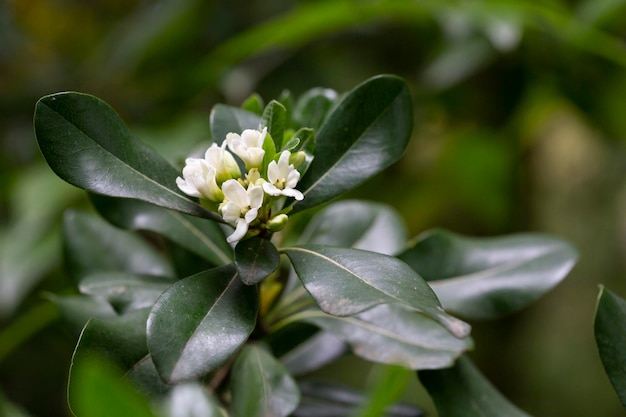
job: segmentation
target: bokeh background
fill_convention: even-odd
[[[604,373],[593,339],[594,312],[599,283],[626,296],[626,103],[626,1],[614,0],[491,1],[365,0],[340,1],[304,0],[0,0],[0,324],[0,408],[21,416],[66,416],[65,382],[76,333],[61,322],[48,294],[74,292],[63,272],[60,226],[64,208],[87,204],[83,193],[57,179],[39,154],[33,133],[32,114],[38,97],[67,89],[94,94],[111,104],[139,137],[176,161],[181,161],[194,144],[208,137],[208,113],[216,102],[238,105],[255,90],[268,101],[288,88],[296,95],[317,85],[344,92],[379,72],[398,74],[409,82],[415,102],[415,133],[404,159],[349,196],[389,203],[401,213],[412,235],[436,226],[475,236],[491,236],[522,231],[547,232],[570,240],[582,253],[578,265],[562,284],[523,312],[496,322],[474,323],[476,348],[472,355],[484,373],[509,399],[535,417],[626,416]]]

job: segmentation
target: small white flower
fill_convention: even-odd
[[[259,168],[262,166],[264,154],[263,145],[267,132],[267,128],[264,128],[262,131],[251,129],[244,130],[241,135],[234,133],[228,133],[226,137],[226,141],[230,150],[238,156],[244,162],[246,169]]]
[[[289,151],[283,151],[280,156],[278,162],[272,161],[268,166],[267,176],[269,181],[263,184],[263,190],[268,194],[274,196],[282,195],[295,198],[297,200],[303,200],[304,196],[301,192],[295,189],[300,176],[300,174],[289,161],[291,154]]]
[[[193,197],[204,198],[216,202],[221,202],[223,199],[223,195],[216,181],[216,172],[215,168],[208,164],[206,160],[195,158],[187,158],[185,167],[182,169],[183,178],[177,176],[176,183],[180,190]]]
[[[229,179],[241,177],[241,172],[232,154],[225,149],[225,142],[221,147],[214,143],[209,147],[205,153],[205,159],[209,165],[215,168],[216,172],[216,181],[220,184]]]
[[[259,208],[262,206],[264,194],[262,187],[254,185],[250,185],[247,190],[236,180],[231,179],[224,182],[222,188],[225,197],[224,201],[220,206],[221,214],[225,221],[235,227],[235,231],[231,235],[226,238],[229,243],[240,241],[246,235],[250,223],[254,221],[257,217]]]

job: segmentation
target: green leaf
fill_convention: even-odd
[[[300,96],[293,110],[293,117],[296,125],[309,127],[316,130],[322,125],[331,108],[338,98],[337,92],[331,89],[317,87],[309,90]]]
[[[235,264],[240,277],[243,283],[247,285],[254,285],[267,277],[276,270],[277,270],[280,264],[280,256],[276,248],[269,240],[257,237],[253,237],[239,242],[235,248]]]
[[[73,413],[77,416],[101,417],[122,416],[145,417],[154,417],[149,405],[147,398],[138,393],[127,381],[121,380],[121,375],[111,363],[96,356],[90,356],[73,363],[73,374],[71,384],[74,388],[70,398],[70,405]]]
[[[95,214],[83,211],[67,210],[64,217],[64,227],[66,262],[66,266],[71,276],[77,281],[92,273],[109,272],[125,272],[140,275],[148,275],[166,277],[173,277],[174,273],[171,265],[149,243],[132,233],[113,227]]]
[[[291,414],[296,408],[300,400],[300,394],[296,383],[283,366],[269,353],[261,347],[254,345],[248,345],[240,353],[234,365],[231,378],[232,404],[233,417],[285,417]]]
[[[194,382],[177,385],[173,387],[165,403],[165,409],[167,417],[227,417],[220,410],[216,400],[201,384]]]
[[[598,299],[594,324],[595,339],[604,368],[624,408],[626,408],[626,332],[624,328],[626,324],[626,301],[608,289],[601,287]]]
[[[258,129],[261,120],[259,116],[248,111],[233,107],[221,104],[217,104],[213,108],[210,115],[211,135],[215,143],[220,144],[224,141],[228,133],[235,133],[240,134],[247,129]]]
[[[208,211],[178,190],[176,179],[180,173],[155,151],[133,137],[119,116],[109,105],[97,98],[89,95],[71,92],[54,94],[41,98],[36,105],[34,122],[36,137],[41,151],[49,165],[58,176],[73,185],[96,193],[117,197],[132,198],[193,215],[220,220],[218,216]]]
[[[315,325],[338,336],[350,345],[355,354],[367,360],[386,364],[403,366],[412,369],[435,369],[450,366],[461,353],[471,348],[473,344],[470,338],[457,338],[438,323],[423,315],[400,305],[383,304],[349,317],[335,317],[316,310],[301,313],[301,320]]]
[[[447,369],[420,371],[418,375],[422,383],[432,397],[437,409],[439,417],[531,417],[513,405],[484,377],[468,358],[462,356],[453,368]]]
[[[577,252],[571,245],[562,240],[538,234],[523,234],[492,238],[469,238],[441,230],[433,230],[420,235],[408,250],[398,256],[428,281],[446,310],[471,319],[487,319],[499,317],[521,309],[541,296],[561,281],[574,265],[577,258]]]
[[[399,215],[390,207],[386,205],[355,200],[345,200],[330,205],[316,214],[301,235],[299,242],[303,243],[356,248],[389,255],[393,255],[406,247],[407,233],[403,222]]]
[[[391,76],[377,76],[358,86],[342,99],[317,132],[315,156],[307,172],[298,186],[306,198],[295,206],[296,210],[312,207],[334,198],[358,185],[398,160],[403,153],[411,135],[412,125],[412,109],[410,93],[406,84],[402,79]]]
[[[297,376],[318,369],[334,360],[346,352],[346,346],[344,342],[332,333],[323,331],[319,331],[314,335],[301,343],[279,358],[281,362],[292,375]]]
[[[233,264],[213,269],[178,281],[159,298],[153,308],[147,324],[148,346],[160,376],[168,383],[175,383],[200,377],[222,365],[247,339],[255,326],[258,307],[258,298],[256,287],[243,285]]]
[[[251,113],[261,116],[263,113],[264,106],[264,102],[261,96],[256,93],[254,93],[244,101],[241,107],[244,110]]]
[[[214,222],[177,212],[165,209],[137,200],[112,198],[98,195],[90,194],[90,198],[94,205],[101,215],[111,223],[119,227],[131,230],[151,231],[157,233],[215,265],[222,265],[232,262],[232,250],[225,240],[224,234],[219,225]]]
[[[265,108],[261,117],[260,128],[267,127],[268,132],[273,139],[276,149],[281,149],[285,130],[287,122],[286,117],[286,109],[282,104],[275,100],[272,100]]]
[[[431,288],[424,280],[407,265],[398,259],[389,256],[362,250],[311,245],[304,245],[283,250],[289,257],[299,278],[323,311],[336,316],[346,316],[355,314],[382,303],[401,303],[423,313],[440,323],[458,337],[465,337],[470,331],[469,325],[445,313]]]
[[[103,319],[114,318],[118,316],[117,312],[113,308],[109,302],[100,297],[94,297],[81,295],[59,296],[52,294],[46,294],[45,296],[59,307],[62,318],[75,334],[79,335],[86,324],[91,318]]]
[[[149,276],[139,276],[127,273],[113,272],[99,273],[90,275],[81,280],[79,290],[84,294],[96,296],[106,299],[119,314],[123,314],[144,308],[150,307],[154,304],[161,293],[171,286],[172,282]]]

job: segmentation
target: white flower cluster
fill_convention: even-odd
[[[295,188],[300,178],[300,173],[291,161],[297,154],[292,155],[290,151],[284,151],[279,154],[277,160],[270,161],[268,165],[264,166],[265,149],[264,144],[268,136],[266,127],[262,130],[247,129],[240,134],[229,133],[221,146],[214,144],[206,151],[204,158],[187,158],[185,166],[182,171],[182,177],[175,179],[179,189],[190,196],[199,198],[204,205],[217,208],[224,220],[236,229],[226,240],[231,244],[244,238],[251,228],[259,232],[265,229],[271,232],[279,230],[286,224],[287,216],[283,213],[272,213],[272,206],[279,197],[290,197],[300,200],[304,198],[303,194]],[[233,153],[244,163],[246,170],[243,176]],[[262,172],[266,172],[266,178],[261,177]]]

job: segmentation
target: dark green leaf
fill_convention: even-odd
[[[401,303],[423,313],[437,321],[458,337],[465,337],[470,331],[469,325],[445,313],[432,290],[424,280],[407,265],[399,260],[389,256],[361,250],[313,245],[304,245],[283,250],[289,257],[299,278],[323,311],[336,316],[345,316],[355,314],[382,303]]]
[[[165,409],[168,417],[227,417],[220,410],[216,400],[203,386],[198,383],[193,382],[181,384],[174,386],[170,393],[165,405]]]
[[[457,338],[436,322],[425,316],[400,305],[383,304],[353,316],[347,317],[337,317],[328,315],[318,310],[302,313],[302,320],[320,327],[337,335],[350,345],[355,354],[367,360],[394,365],[398,365],[413,369],[433,369],[450,366],[461,353],[471,348],[473,343],[470,338]]]
[[[198,216],[211,218],[219,220],[219,216],[206,210],[183,194],[176,185],[176,178],[181,174],[155,151],[133,137],[116,112],[107,104],[95,97],[77,93],[58,93],[41,98],[36,105],[34,124],[38,144],[46,160],[55,173],[64,180],[78,187],[97,193],[111,196],[138,199],[160,206]]]
[[[599,353],[606,372],[623,406],[626,407],[626,301],[608,289],[601,287],[598,300],[594,325],[595,338]]]
[[[398,257],[404,261],[428,281],[446,310],[472,319],[485,319],[498,317],[519,310],[538,298],[561,281],[573,266],[577,258],[577,253],[573,247],[565,241],[547,236],[535,234],[524,234],[493,238],[470,238],[440,230],[433,230],[418,237],[415,243]]]
[[[149,276],[139,276],[127,273],[113,272],[107,273],[99,273],[90,275],[81,280],[79,290],[84,294],[96,296],[106,299],[120,315],[139,309],[150,307],[154,304],[161,293],[171,286],[172,282],[165,281],[161,278],[157,278]]]
[[[356,248],[389,255],[396,254],[406,246],[407,236],[406,229],[400,216],[390,207],[382,204],[365,202],[356,200],[347,200],[332,204],[316,214],[307,226],[298,242],[303,243]]]
[[[73,374],[70,383],[73,389],[70,393],[70,407],[75,415],[81,417],[85,416],[92,417],[129,416],[138,417],[154,417],[147,398],[139,394],[127,381],[121,380],[121,372],[116,372],[115,367],[111,363],[96,356],[91,355],[73,363]]]
[[[273,139],[276,149],[281,149],[287,121],[286,118],[286,110],[284,106],[276,100],[272,100],[265,108],[261,118],[260,128],[267,127],[268,132]]]
[[[508,401],[476,368],[468,358],[462,356],[453,368],[446,369],[422,371],[418,373],[420,380],[432,397],[440,417],[531,417],[526,413],[520,410]]]
[[[261,347],[254,345],[248,345],[240,353],[233,367],[231,379],[232,403],[233,417],[285,417],[291,414],[296,408],[300,399],[299,391],[295,382],[284,367],[269,353]]]
[[[261,120],[259,116],[248,111],[225,105],[218,104],[213,107],[210,115],[211,135],[215,143],[220,144],[224,141],[228,133],[235,133],[240,134],[247,129],[258,129]]]
[[[66,261],[67,268],[72,277],[78,281],[89,274],[105,272],[125,272],[140,275],[148,275],[166,277],[173,277],[174,273],[170,264],[147,242],[134,234],[114,227],[92,213],[81,211],[67,210],[64,217],[64,226]]]
[[[302,176],[306,173],[314,158],[315,146],[315,142],[314,131],[309,128],[302,128],[295,132],[290,141],[299,142],[291,152],[303,152],[305,156],[304,162],[300,165],[296,167]]]
[[[298,187],[306,197],[295,206],[296,210],[312,207],[334,198],[358,185],[398,160],[404,151],[410,137],[412,128],[412,110],[410,94],[406,83],[397,77],[387,76],[377,76],[358,86],[347,95],[328,116],[316,135],[315,158]]]
[[[215,265],[222,265],[232,262],[232,250],[225,240],[224,234],[219,225],[214,222],[187,215],[174,211],[164,209],[138,200],[113,198],[91,194],[90,198],[100,214],[113,224],[119,227],[132,230],[148,230],[157,233]]]
[[[322,88],[314,88],[304,93],[298,100],[294,108],[293,117],[295,122],[298,126],[309,127],[316,130],[322,125],[329,111],[337,99],[338,95],[334,90]]]
[[[81,295],[59,296],[52,294],[46,294],[46,297],[56,304],[60,310],[62,318],[71,328],[74,333],[79,335],[86,324],[91,318],[103,319],[114,318],[118,316],[117,312],[113,308],[109,302],[102,298],[98,297],[93,297]]]
[[[280,357],[281,362],[292,375],[297,376],[318,369],[334,360],[346,352],[346,346],[344,342],[332,333],[320,331],[319,332],[295,347],[295,348]]]
[[[280,256],[276,248],[269,240],[257,237],[253,237],[239,242],[235,249],[235,264],[242,282],[247,285],[254,285],[267,277],[279,267],[280,261]]]
[[[258,299],[256,287],[243,285],[233,264],[204,272],[178,281],[159,298],[153,308],[147,324],[148,346],[156,366],[163,380],[169,383],[175,383],[200,377],[221,365],[245,342],[255,326],[258,307]]]

